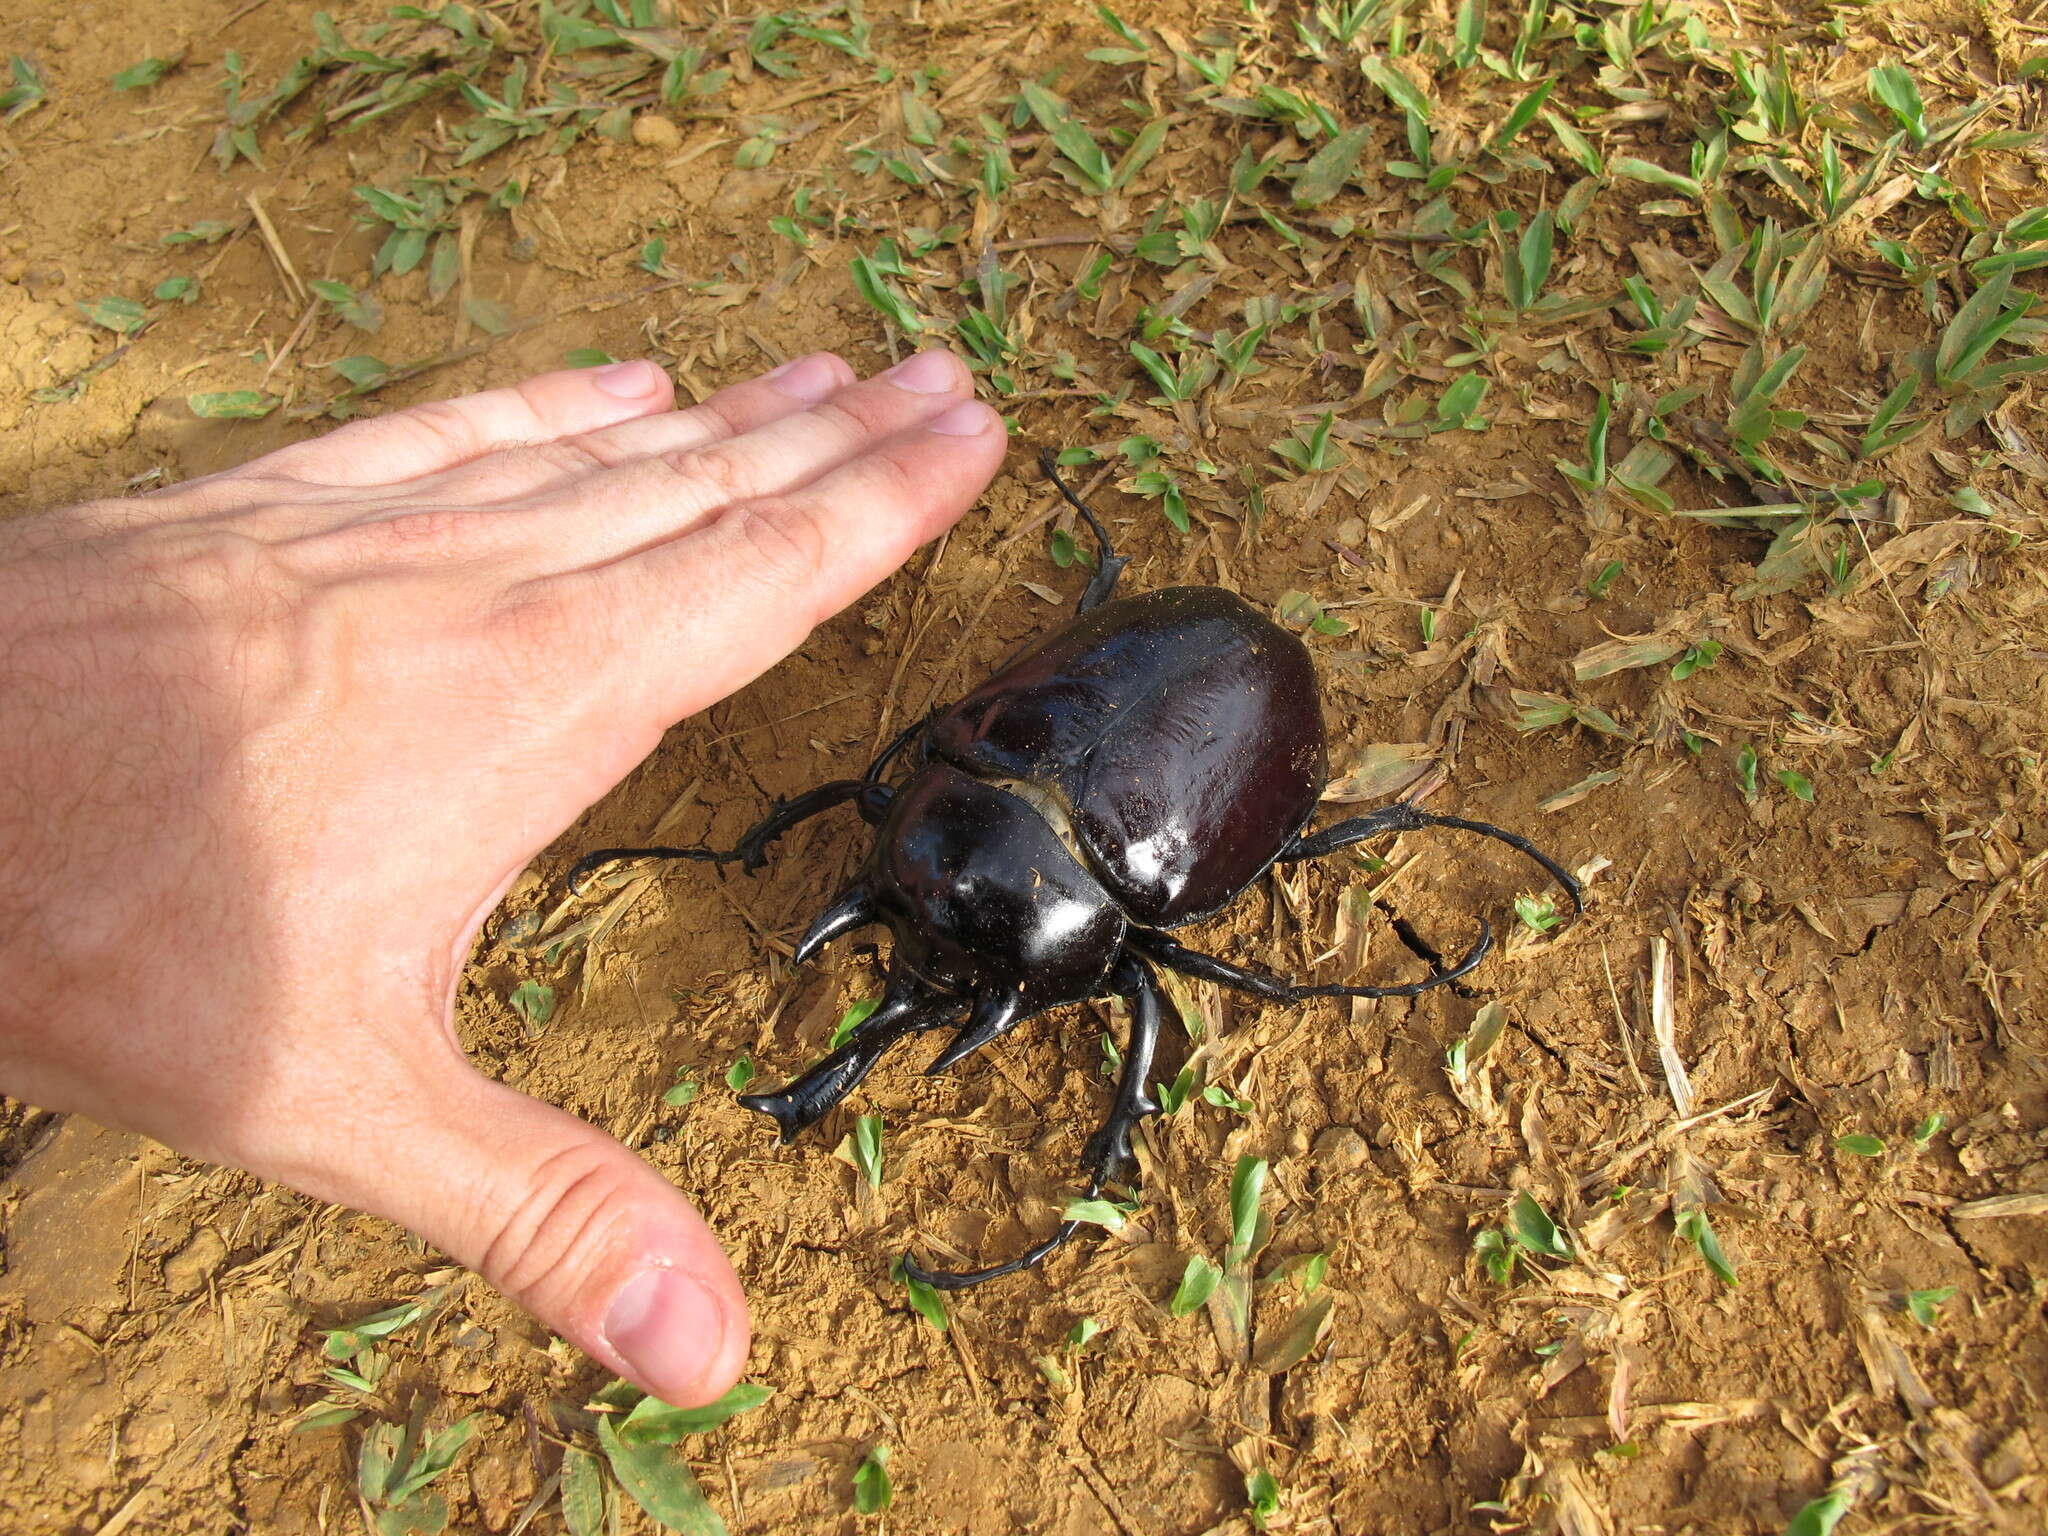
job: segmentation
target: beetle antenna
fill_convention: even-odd
[[[877,920],[871,892],[863,880],[855,880],[829,906],[814,919],[793,952],[792,959],[796,965],[806,964],[830,941]]]
[[[953,1039],[926,1069],[926,1075],[938,1075],[969,1055],[1012,1029],[1026,1015],[1022,988],[999,992],[991,990],[980,997],[969,1018]]]

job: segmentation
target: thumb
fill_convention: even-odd
[[[481,1076],[463,1064],[416,1101],[417,1115],[392,1128],[375,1160],[385,1176],[355,1203],[404,1225],[478,1273],[555,1333],[666,1403],[693,1407],[713,1400],[739,1378],[751,1340],[745,1300],[729,1261],[700,1214],[674,1186],[625,1146],[582,1120]]]

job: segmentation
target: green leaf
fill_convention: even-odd
[[[502,303],[480,297],[472,297],[463,308],[468,319],[480,329],[490,335],[496,336],[505,334],[511,327],[510,313]]]
[[[1338,192],[1355,172],[1363,149],[1372,137],[1370,125],[1362,125],[1343,132],[1330,140],[1306,164],[1293,184],[1292,199],[1296,207],[1313,207],[1327,201]]]
[[[1852,1501],[1847,1491],[1840,1488],[1830,1488],[1826,1493],[1802,1506],[1785,1529],[1785,1536],[1830,1536],[1851,1506]]]
[[[477,1414],[469,1414],[428,1437],[402,1478],[388,1488],[384,1501],[393,1506],[400,1505],[448,1471],[477,1428]]]
[[[574,1446],[565,1449],[562,1462],[561,1505],[564,1521],[570,1536],[603,1536],[610,1522],[610,1490],[599,1459],[589,1452]]]
[[[1944,1114],[1937,1112],[1930,1114],[1917,1124],[1911,1134],[1912,1140],[1923,1148],[1938,1134],[1946,1123]]]
[[[213,244],[235,232],[238,226],[232,222],[217,220],[202,220],[187,229],[175,231],[162,237],[160,244],[175,245],[194,243]]]
[[[1907,1296],[1906,1305],[1909,1313],[1924,1329],[1933,1330],[1938,1324],[1940,1307],[1955,1296],[1957,1290],[1953,1285],[1936,1288],[1910,1291]]]
[[[671,1107],[684,1107],[694,1101],[701,1091],[701,1085],[689,1076],[689,1068],[678,1069],[677,1080],[663,1095],[663,1103]]]
[[[620,1485],[660,1527],[686,1536],[727,1536],[727,1527],[704,1496],[686,1461],[669,1447],[658,1444],[635,1446],[622,1442],[608,1414],[598,1420],[598,1439]]]
[[[1888,109],[1917,144],[1924,142],[1926,136],[1924,104],[1913,76],[1901,65],[1894,61],[1872,69],[1868,77],[1868,87],[1873,98]]]
[[[571,350],[564,355],[564,363],[568,368],[583,369],[608,365],[618,360],[609,353],[597,348],[580,348]]]
[[[1884,1155],[1885,1145],[1880,1137],[1865,1133],[1853,1133],[1838,1136],[1834,1143],[1837,1149],[1856,1156],[1875,1158]]]
[[[1474,1249],[1494,1283],[1501,1285],[1509,1283],[1513,1271],[1515,1252],[1502,1232],[1489,1226],[1474,1237]]]
[[[1202,1256],[1189,1257],[1180,1281],[1168,1305],[1169,1314],[1176,1318],[1184,1318],[1203,1306],[1222,1279],[1222,1270]]]
[[[159,302],[192,302],[198,297],[198,284],[195,278],[181,275],[166,279],[158,284],[153,292],[153,298]]]
[[[1775,776],[1783,787],[1796,798],[1804,802],[1811,803],[1815,797],[1815,791],[1811,781],[1796,770],[1779,770]]]
[[[1230,1190],[1231,1240],[1226,1261],[1226,1267],[1235,1268],[1249,1257],[1257,1234],[1259,1207],[1268,1170],[1267,1160],[1245,1155],[1240,1157],[1234,1171]]]
[[[900,1257],[891,1265],[891,1278],[905,1284],[910,1305],[928,1324],[941,1333],[946,1332],[949,1326],[949,1318],[941,1295],[933,1286],[909,1275]]]
[[[1507,1225],[1509,1235],[1517,1245],[1530,1252],[1554,1259],[1567,1261],[1573,1258],[1573,1251],[1547,1212],[1526,1190],[1519,1194],[1509,1210]]]
[[[90,321],[124,336],[129,336],[140,330],[147,321],[147,310],[138,301],[117,295],[109,295],[90,302],[81,302],[78,307]]]
[[[1623,157],[1612,162],[1609,168],[1613,175],[1676,191],[1690,198],[1697,199],[1704,197],[1704,188],[1691,176],[1672,171],[1635,157]]]
[[[0,92],[0,113],[5,113],[5,120],[11,120],[32,110],[47,99],[47,87],[32,63],[20,54],[10,56],[11,85]]]
[[[1591,179],[1606,175],[1606,168],[1602,157],[1594,146],[1568,122],[1556,112],[1544,108],[1541,114],[1568,155],[1576,161]]]
[[[578,17],[564,15],[546,0],[542,0],[539,9],[541,35],[548,48],[556,54],[567,54],[587,49],[617,47],[624,41],[617,32]]]
[[[331,1360],[344,1361],[352,1359],[373,1340],[386,1337],[414,1324],[426,1316],[431,1306],[430,1300],[420,1299],[382,1310],[341,1329],[328,1331],[325,1336],[324,1354]]]
[[[529,979],[515,987],[508,999],[510,1005],[528,1025],[536,1029],[545,1026],[551,1018],[555,1009],[556,997],[552,986]]]
[[[1735,1268],[1722,1249],[1717,1236],[1705,1212],[1697,1207],[1685,1211],[1678,1216],[1676,1224],[1679,1235],[1695,1245],[1711,1271],[1726,1284],[1733,1286],[1738,1283]]]
[[[1367,79],[1380,89],[1395,106],[1427,122],[1431,114],[1431,104],[1407,77],[1376,58],[1367,57],[1360,66]]]
[[[1475,415],[1490,387],[1490,380],[1475,371],[1468,371],[1450,384],[1437,402],[1436,418],[1443,427],[1478,430],[1486,424]]]
[[[855,1155],[858,1167],[872,1189],[879,1190],[883,1180],[883,1117],[879,1114],[857,1116],[854,1135]]]
[[[209,419],[260,419],[268,415],[282,403],[280,398],[261,391],[243,390],[235,391],[194,393],[187,397],[188,408],[197,416]]]
[[[741,1381],[711,1404],[693,1408],[677,1408],[653,1397],[643,1397],[618,1424],[618,1440],[626,1446],[672,1445],[685,1436],[714,1430],[736,1416],[757,1409],[773,1395],[771,1387]]]
[[[1269,1471],[1260,1469],[1246,1476],[1246,1493],[1254,1526],[1261,1531],[1267,1529],[1269,1521],[1280,1512],[1280,1490],[1277,1481]]]
[[[401,1425],[380,1421],[371,1425],[365,1434],[359,1454],[357,1477],[357,1487],[361,1497],[373,1505],[381,1505],[392,1481],[398,1474],[398,1457],[403,1447],[405,1431]]]
[[[360,354],[339,359],[328,365],[359,391],[369,391],[380,387],[390,379],[391,371],[388,365],[374,355]]]
[[[857,1514],[876,1514],[887,1510],[893,1501],[893,1486],[886,1467],[891,1454],[888,1445],[876,1445],[853,1474],[854,1508]]]
[[[882,998],[877,997],[856,1002],[843,1013],[828,1041],[827,1050],[835,1050],[846,1043],[856,1030],[879,1006]]]
[[[1532,123],[1544,105],[1555,84],[1553,79],[1544,79],[1512,109],[1488,145],[1497,152],[1505,147]]]
[[[149,86],[160,80],[173,66],[174,61],[157,57],[149,57],[114,74],[111,80],[113,88],[124,92]]]
[[[1170,120],[1161,116],[1147,123],[1119,161],[1111,178],[1113,189],[1125,188],[1163,146],[1170,128]]]
[[[725,1078],[728,1087],[736,1094],[744,1092],[758,1074],[756,1066],[747,1055],[742,1054],[727,1071]]]
[[[1100,1225],[1111,1232],[1121,1232],[1128,1219],[1126,1213],[1112,1201],[1096,1198],[1070,1200],[1061,1212],[1062,1222],[1075,1221]]]

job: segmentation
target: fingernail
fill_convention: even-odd
[[[966,401],[952,407],[927,423],[928,430],[941,435],[966,436],[978,435],[988,428],[992,414],[987,406],[974,401]]]
[[[596,369],[589,375],[598,388],[608,394],[621,399],[634,399],[649,395],[656,389],[661,373],[654,363],[644,360],[630,360],[607,364]]]
[[[786,363],[764,376],[778,392],[808,403],[817,403],[838,390],[841,381],[828,356],[821,354],[813,354]]]
[[[959,364],[948,350],[935,347],[921,352],[890,369],[884,376],[895,386],[914,393],[926,394],[944,391],[953,385],[959,375]]]
[[[688,1276],[668,1268],[651,1268],[634,1277],[618,1292],[605,1315],[604,1338],[639,1382],[667,1401],[687,1394],[700,1381],[723,1347],[726,1325],[722,1308],[706,1289]]]

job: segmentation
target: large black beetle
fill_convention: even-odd
[[[784,1143],[825,1115],[904,1037],[950,1025],[957,1031],[927,1070],[939,1073],[1041,1011],[1114,994],[1127,998],[1131,1020],[1113,1107],[1082,1153],[1091,1197],[1130,1166],[1132,1127],[1159,1108],[1147,1086],[1166,1004],[1159,965],[1270,999],[1411,996],[1469,973],[1492,944],[1488,924],[1464,958],[1418,982],[1391,986],[1301,985],[1183,947],[1168,932],[1218,913],[1273,864],[1317,857],[1381,834],[1440,826],[1480,833],[1527,853],[1580,902],[1579,882],[1525,839],[1493,826],[1395,803],[1311,833],[1305,830],[1326,782],[1325,732],[1315,671],[1304,644],[1232,593],[1213,587],[1175,587],[1113,600],[1123,565],[1095,514],[1064,484],[1049,453],[1044,471],[1096,536],[1101,556],[1072,622],[1024,648],[964,699],[905,730],[858,779],[831,782],[776,807],[731,850],[665,847],[600,849],[578,862],[569,880],[616,859],[665,858],[763,865],[767,846],[801,820],[850,801],[878,831],[870,854],[850,884],[810,926],[794,953],[802,964],[833,939],[880,921],[896,938],[885,997],[847,1041],[778,1092],[744,1095],[740,1102],[777,1120]],[[1035,1265],[1076,1232],[1072,1220],[1018,1258],[973,1272],[930,1273],[905,1256],[910,1275],[952,1290]],[[885,782],[898,759],[908,762],[904,783]]]

